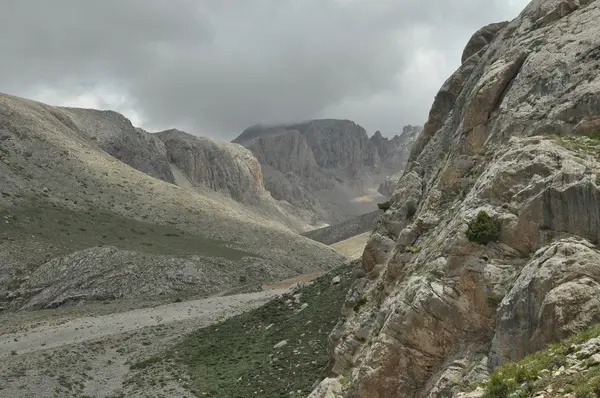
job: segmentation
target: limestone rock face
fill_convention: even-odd
[[[378,131],[369,139],[376,147],[383,166],[389,169],[403,169],[408,158],[408,155],[414,142],[423,129],[422,126],[416,126],[408,125],[403,127],[402,132],[391,139],[382,136],[380,132]]]
[[[506,361],[517,360],[545,347],[548,343],[563,339],[580,329],[582,325],[589,325],[600,322],[600,252],[587,241],[567,238],[555,242],[539,250],[525,266],[498,309],[498,320],[490,354],[491,365],[495,366]]]
[[[406,126],[402,134],[391,139],[385,138],[378,132],[369,139],[364,128],[348,120],[324,119],[295,124],[275,126],[256,126],[246,129],[234,142],[241,144],[250,149],[262,165],[266,189],[278,200],[287,202],[311,213],[317,218],[329,223],[337,223],[348,218],[376,210],[376,202],[383,197],[376,190],[384,178],[401,170],[406,162],[407,152],[415,137],[420,131],[420,127]]]
[[[292,157],[289,161],[293,170],[298,170],[306,162],[311,162],[311,156],[317,166],[325,169],[357,171],[365,166],[378,166],[380,162],[376,149],[371,145],[366,132],[362,127],[349,120],[324,119],[291,125],[268,127],[255,126],[247,129],[238,137],[234,141],[250,148],[254,152],[259,153],[256,148],[257,145],[263,145],[263,154],[266,150],[271,159],[274,157],[272,151],[276,154],[282,151],[291,151]],[[293,138],[277,138],[275,142],[287,141],[287,145],[273,145],[273,136],[287,136],[291,131]],[[301,141],[299,145],[289,145],[290,141]],[[290,171],[276,167],[280,172]],[[257,155],[261,161],[265,156]],[[294,163],[300,161],[300,167]],[[298,155],[293,154],[297,151]]]
[[[469,58],[478,52],[490,43],[496,34],[508,24],[508,22],[499,22],[490,24],[483,27],[475,33],[473,35],[470,39],[465,48],[461,57],[461,62],[465,62]]]
[[[337,397],[367,398],[400,397],[452,397],[457,383],[478,381],[504,361],[519,359],[553,341],[599,321],[600,255],[597,244],[600,240],[600,143],[594,129],[600,116],[600,81],[598,75],[600,36],[600,1],[534,1],[514,20],[500,27],[483,45],[471,42],[464,53],[472,53],[444,84],[435,99],[428,120],[411,153],[409,163],[392,197],[390,207],[381,218],[363,254],[364,278],[356,282],[348,294],[342,320],[331,334],[331,377],[349,378]],[[500,232],[488,245],[468,240],[466,231],[481,210],[500,223]]]
[[[381,136],[376,133],[370,138],[377,147],[383,163],[388,170],[396,170],[395,173],[385,178],[378,187],[378,192],[385,196],[391,196],[395,190],[398,182],[406,165],[411,149],[418,136],[424,129],[420,126],[413,126],[409,125],[404,127],[401,134],[395,136],[390,140]]]
[[[205,186],[215,191],[224,193],[240,203],[256,203],[260,197],[266,194],[264,189],[262,173],[260,164],[250,151],[239,145],[226,142],[219,142],[208,138],[195,136],[176,130],[168,130],[158,134],[159,138],[164,143],[169,161],[183,171],[194,186]]]
[[[138,170],[161,180],[187,188],[201,188],[224,194],[242,204],[259,206],[287,224],[293,223],[286,213],[292,213],[291,217],[298,220],[295,224],[310,224],[310,220],[303,220],[303,216],[291,209],[281,209],[269,195],[264,186],[263,176],[260,163],[249,150],[239,145],[191,135],[175,129],[153,134],[132,126],[131,122],[123,116],[113,111],[100,111],[92,109],[60,108],[60,111],[54,111],[54,115],[78,134],[88,139],[109,154]],[[298,226],[302,231],[305,226]]]

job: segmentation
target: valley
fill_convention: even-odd
[[[373,133],[351,120],[328,118],[251,125],[227,141],[175,129],[149,133],[116,111],[55,106],[8,94],[0,95],[0,398],[103,398],[260,397],[319,398],[589,398],[600,395],[600,50],[600,0],[533,0],[514,19],[489,23],[470,34],[456,68],[438,89],[423,126],[405,125],[397,135]],[[284,82],[287,76],[270,108],[289,95]],[[349,13],[359,5],[344,4]]]

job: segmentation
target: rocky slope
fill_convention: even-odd
[[[456,398],[479,398],[483,397],[498,398],[507,396],[524,397],[529,396],[555,398],[553,397],[580,398],[597,396],[600,391],[600,324],[590,328],[552,345],[545,349],[528,356],[521,361],[509,363],[498,368],[488,379],[475,383],[465,383],[455,386]]]
[[[144,173],[184,188],[192,189],[201,188],[221,193],[262,213],[266,216],[298,231],[303,231],[314,228],[312,219],[301,210],[297,209],[285,202],[276,202],[264,188],[261,166],[251,152],[240,145],[218,140],[196,136],[174,129],[155,134],[134,127],[128,119],[115,112],[76,108],[57,108],[56,116],[69,127],[81,135],[89,138],[106,152],[130,166]]]
[[[312,213],[314,218],[330,223],[337,223],[350,217],[376,210],[376,202],[382,196],[375,190],[384,178],[398,171],[406,159],[408,142],[419,129],[412,126],[405,128],[406,138],[394,137],[391,141],[377,134],[369,139],[364,128],[348,120],[323,119],[288,125],[268,126],[256,126],[248,128],[233,141],[249,148],[262,165],[266,188],[275,199],[288,202],[294,206]]]
[[[131,301],[133,305],[150,305],[153,301],[213,293],[244,284],[281,279],[299,274],[329,269],[343,260],[330,248],[294,234],[282,217],[278,218],[256,206],[245,205],[233,199],[237,191],[226,185],[214,185],[216,180],[223,177],[230,178],[260,197],[260,179],[249,152],[240,146],[226,143],[229,159],[222,164],[211,163],[209,168],[193,169],[209,163],[211,155],[223,157],[226,151],[216,145],[204,145],[205,152],[198,150],[193,140],[177,144],[172,132],[155,136],[134,128],[125,118],[113,112],[58,108],[12,96],[0,95],[0,243],[0,261],[4,270],[0,275],[0,307],[10,310],[54,307],[93,301]],[[198,183],[191,190],[171,184],[176,180],[172,160],[177,161]],[[186,144],[192,153],[189,158],[176,157]],[[226,166],[232,174],[224,174]]]
[[[600,240],[600,79],[600,1],[533,0],[515,20],[486,30],[486,39],[470,41],[460,68],[446,81],[436,97],[427,122],[412,151],[409,162],[387,209],[369,240],[361,261],[367,276],[355,284],[348,295],[342,320],[331,335],[330,378],[323,381],[310,397],[453,397],[455,385],[484,379],[498,366],[514,361],[600,321],[600,252],[597,245]]]
[[[301,232],[321,226],[303,211],[292,206],[286,202],[276,201],[264,187],[262,169],[260,164],[249,150],[240,145],[204,137],[195,136],[178,130],[174,129],[154,134],[145,135],[155,141],[167,161],[174,176],[174,183],[181,187],[193,189],[199,188],[206,189],[221,193],[273,220],[278,221],[296,231]]]

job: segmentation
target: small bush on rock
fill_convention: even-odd
[[[499,236],[501,227],[500,221],[491,217],[484,211],[480,211],[475,219],[470,222],[466,233],[467,238],[471,241],[477,242],[482,244],[486,244],[497,240]]]
[[[407,208],[406,206],[407,212],[407,219],[412,219],[412,217],[416,214],[417,210],[417,207],[415,203],[411,201],[407,203]]]

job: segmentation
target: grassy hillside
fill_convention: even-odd
[[[222,257],[232,260],[239,260],[244,256],[251,256],[250,252],[230,248],[221,240],[204,237],[198,234],[186,232],[173,226],[152,224],[129,218],[116,214],[94,209],[74,210],[52,205],[46,202],[32,202],[15,209],[0,209],[0,219],[4,220],[0,225],[0,240],[11,241],[22,241],[34,236],[36,241],[56,256],[95,246],[112,245],[123,249],[165,255],[197,255]]]
[[[521,361],[506,364],[498,368],[487,380],[471,387],[478,389],[484,398],[527,397],[533,396],[556,397],[590,398],[600,396],[600,323],[569,338],[551,345],[545,349],[528,356]]]
[[[166,368],[174,380],[187,379],[190,390],[199,396],[230,398],[244,398],[252,396],[270,397],[305,397],[311,390],[314,383],[321,379],[328,362],[328,336],[339,319],[347,291],[359,272],[357,262],[351,265],[339,267],[302,289],[295,295],[286,295],[255,310],[239,315],[219,324],[202,329],[188,336],[180,343],[168,351],[132,365],[132,369],[140,371],[129,382],[138,389],[144,390],[149,384],[167,382],[161,377],[157,379],[158,369]],[[332,283],[335,277],[339,277],[339,283]]]

